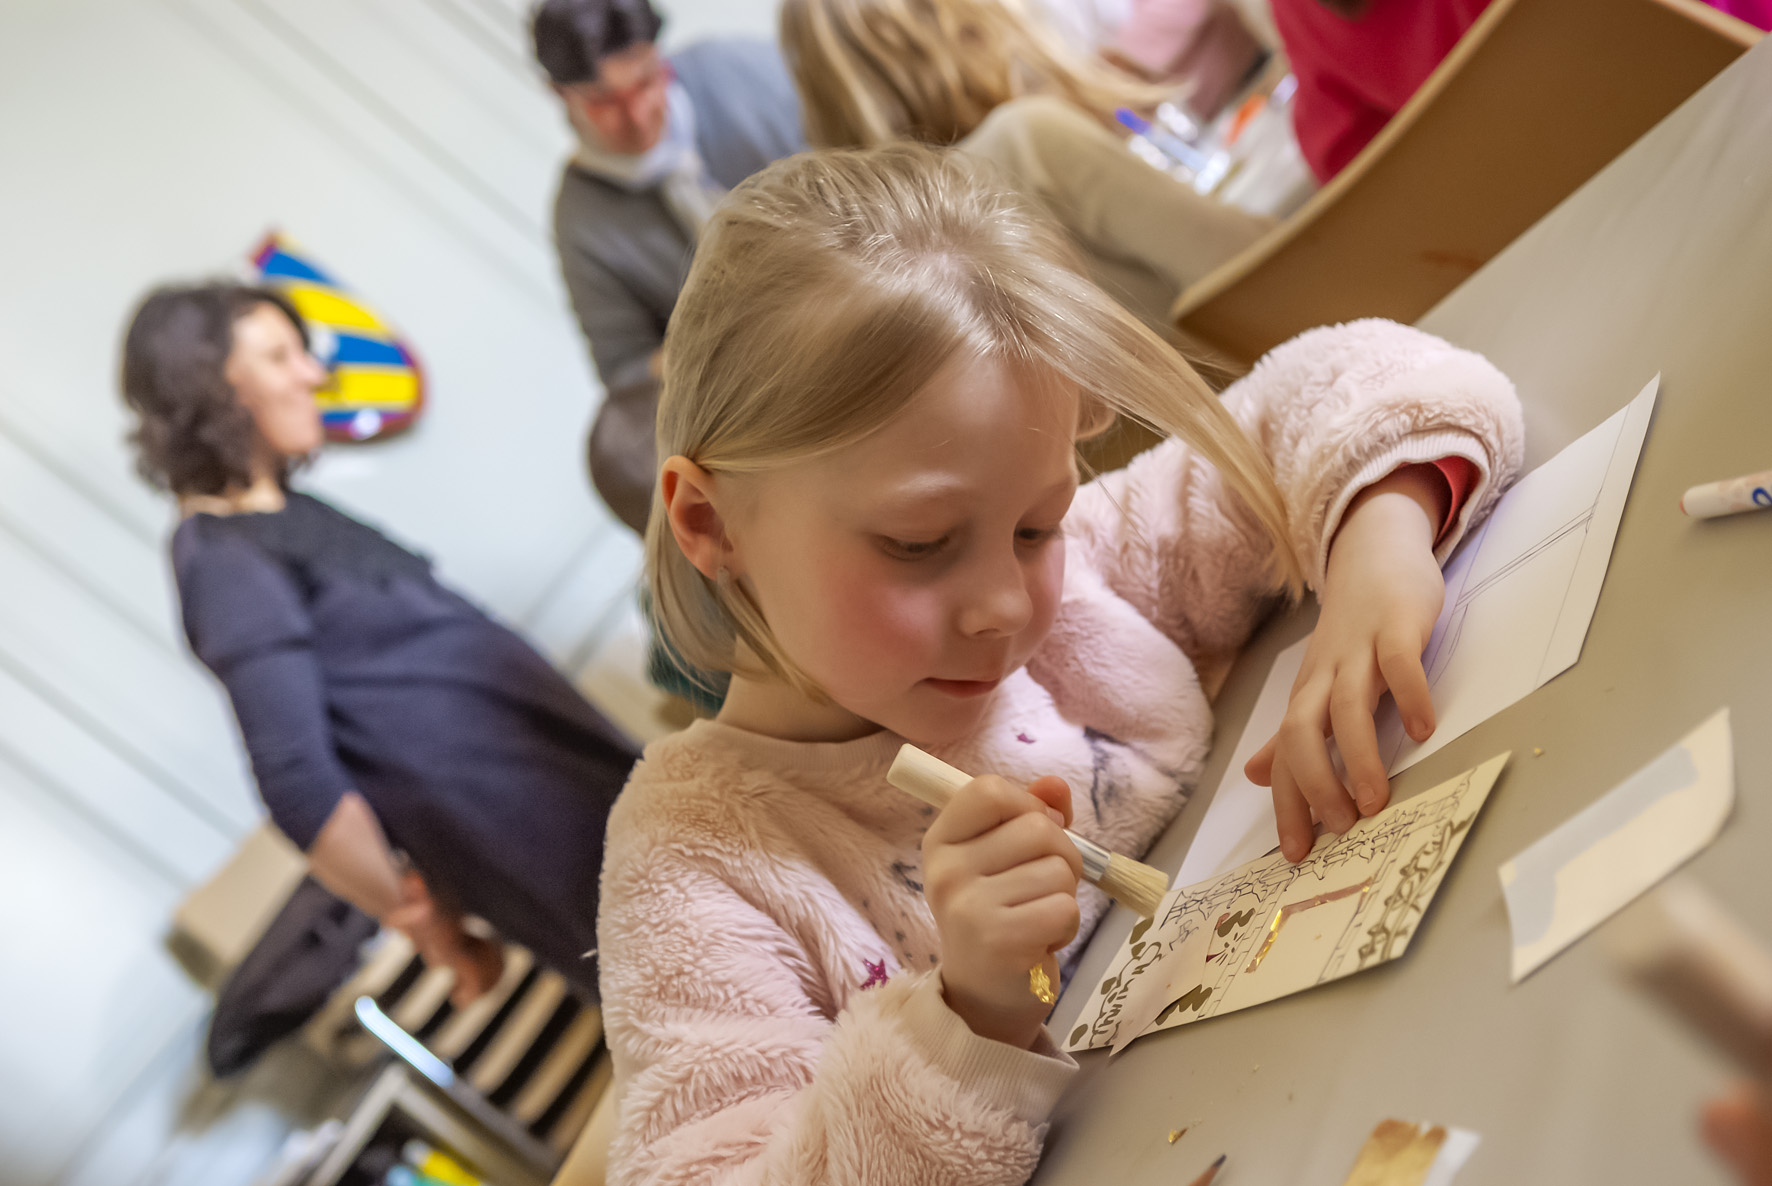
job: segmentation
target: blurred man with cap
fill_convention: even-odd
[[[578,142],[556,194],[554,232],[564,280],[607,395],[590,432],[589,463],[595,488],[618,517],[643,532],[655,479],[653,434],[658,388],[658,352],[700,230],[725,191],[766,164],[805,148],[795,90],[773,43],[736,39],[701,42],[665,57],[654,44],[663,21],[646,0],[545,0],[533,11],[532,30],[536,56],[562,101]]]

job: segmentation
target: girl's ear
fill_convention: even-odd
[[[720,572],[732,568],[733,552],[722,516],[715,502],[715,476],[680,454],[666,460],[661,468],[660,487],[670,529],[679,548],[694,567],[710,580],[717,580]]]

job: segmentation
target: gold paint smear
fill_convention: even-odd
[[[1263,943],[1246,970],[1249,974],[1256,971],[1273,945],[1279,932],[1289,918],[1295,914],[1351,896],[1357,893],[1363,895],[1370,892],[1373,880],[1369,877],[1362,882],[1282,906],[1275,914]]]

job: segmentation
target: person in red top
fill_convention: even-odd
[[[1772,0],[1705,0],[1712,6],[1762,30],[1772,31]]]
[[[1490,0],[1273,0],[1272,12],[1298,83],[1294,104],[1295,131],[1305,159],[1320,181],[1327,182],[1352,160],[1406,102],[1487,6]]]
[[[1295,131],[1304,157],[1320,181],[1327,182],[1353,159],[1412,95],[1488,5],[1489,0],[1272,0],[1272,13],[1298,83],[1294,106]],[[1707,0],[1713,6],[1762,29],[1772,29],[1772,0]]]

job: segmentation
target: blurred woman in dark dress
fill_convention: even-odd
[[[185,630],[194,653],[219,678],[232,701],[259,790],[275,824],[308,854],[314,875],[332,891],[411,937],[426,962],[456,969],[458,1004],[491,987],[501,969],[500,945],[464,924],[466,914],[481,917],[595,997],[595,920],[605,818],[635,759],[634,747],[524,641],[433,579],[428,562],[325,503],[288,487],[291,469],[321,446],[323,429],[313,393],[327,380],[293,308],[275,292],[227,284],[161,288],[145,298],[126,335],[122,380],[124,398],[139,420],[132,437],[143,477],[178,496],[182,517],[171,547]]]

